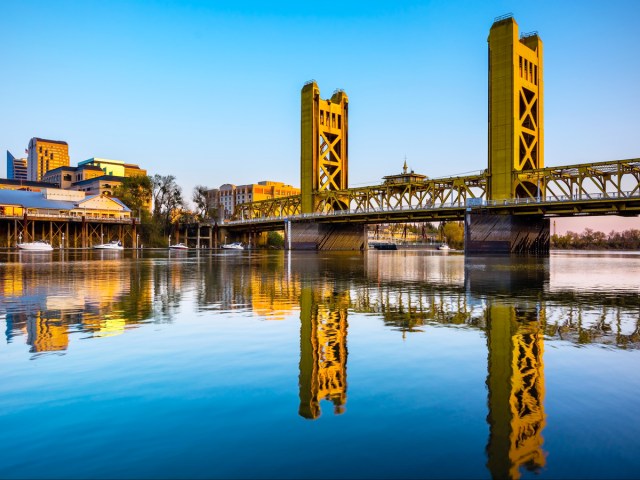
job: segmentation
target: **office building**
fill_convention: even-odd
[[[67,142],[55,140],[49,140],[35,137],[30,140],[28,148],[28,180],[35,181],[40,181],[45,173],[56,168],[64,166],[69,166],[70,162]]]
[[[104,175],[119,177],[128,177],[138,175],[146,175],[147,171],[134,164],[128,164],[121,160],[117,160],[94,157],[80,162],[79,162],[77,167],[88,166],[94,166],[98,167],[103,171]]]
[[[28,180],[27,162],[27,158],[17,158],[12,155],[8,150],[7,153],[7,179],[14,180]]]

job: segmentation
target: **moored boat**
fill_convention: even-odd
[[[17,244],[18,248],[23,251],[40,252],[49,252],[53,250],[53,248],[48,242],[41,240],[36,240],[38,241]]]
[[[397,246],[395,243],[385,242],[369,242],[369,246],[372,247],[377,250],[397,250]]]
[[[169,249],[176,250],[188,250],[188,246],[183,243],[176,243],[178,244],[171,245],[170,244]]]
[[[447,243],[442,243],[436,248],[439,250],[447,251],[451,249],[450,248]]]
[[[244,250],[245,249],[244,245],[240,242],[236,242],[229,244],[225,244],[221,246],[221,248],[226,249],[240,250]]]
[[[124,248],[121,241],[117,240],[115,240],[104,244],[94,245],[93,247],[94,249],[111,250],[123,250]]]

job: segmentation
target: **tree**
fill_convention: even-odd
[[[157,174],[152,177],[153,199],[153,217],[155,221],[159,222],[165,234],[170,232],[173,218],[176,214],[184,209],[184,202],[181,187],[177,184],[174,175],[161,176]]]
[[[462,249],[464,246],[464,230],[463,226],[461,222],[449,222],[445,223],[442,230],[444,239],[452,248],[458,249]]]
[[[113,196],[117,198],[130,208],[135,216],[139,218],[142,223],[148,223],[150,220],[150,213],[149,208],[151,204],[152,192],[152,179],[146,175],[136,175],[138,176],[124,177],[122,184],[115,187]]]
[[[198,185],[194,187],[192,199],[196,207],[196,215],[201,219],[208,218],[210,209],[209,198],[207,193],[209,189],[208,187],[202,185]]]

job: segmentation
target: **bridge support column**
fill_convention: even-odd
[[[285,248],[293,250],[323,250],[327,251],[332,250],[336,251],[339,250],[345,251],[350,250],[361,251],[367,249],[367,234],[365,225],[341,224],[329,224],[310,222],[291,222],[285,230]]]
[[[517,254],[525,254],[548,255],[549,251],[550,237],[549,220],[541,216],[523,216],[481,213],[466,213],[465,218],[465,254],[500,254],[504,255]]]

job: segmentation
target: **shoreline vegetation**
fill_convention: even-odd
[[[577,233],[572,231],[567,231],[564,235],[552,234],[550,240],[550,248],[559,250],[640,250],[640,230],[636,229],[625,230],[621,232],[612,231],[608,234],[588,228],[581,233]]]

